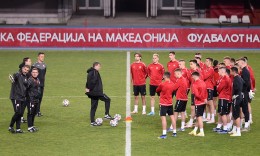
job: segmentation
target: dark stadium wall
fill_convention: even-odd
[[[1,3],[0,8],[0,12],[10,12],[27,13],[56,13],[58,8],[59,0],[9,0]]]
[[[116,3],[116,5],[117,11],[122,12],[145,12],[146,8],[146,0],[117,0]]]

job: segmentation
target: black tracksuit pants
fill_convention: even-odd
[[[28,112],[27,115],[28,128],[35,126],[34,125],[34,121],[36,113],[36,110],[38,106],[38,103],[33,102],[29,102],[28,100],[27,105]]]
[[[105,94],[103,96],[91,97],[91,105],[90,116],[91,122],[95,122],[95,116],[96,110],[98,106],[98,101],[100,100],[105,102],[105,115],[108,114],[109,114],[110,106],[111,99]]]
[[[22,114],[22,110],[24,106],[23,105],[25,104],[24,101],[15,100],[11,100],[13,105],[14,113],[14,114],[11,119],[10,125],[8,126],[13,127],[14,127],[15,122],[16,124],[16,129],[20,129],[21,120]]]
[[[242,111],[245,117],[245,122],[248,122],[249,120],[249,113],[248,108],[249,94],[248,92],[243,92],[244,96],[242,103],[242,107],[241,105],[242,109]]]
[[[43,96],[44,91],[44,87],[40,87],[40,90],[41,94],[39,100],[38,107],[37,105],[36,113],[39,113],[40,111],[41,104]]]

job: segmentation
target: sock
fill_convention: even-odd
[[[240,134],[241,134],[240,128],[241,127],[237,128],[237,133]]]
[[[185,110],[185,116],[187,116],[187,112]]]
[[[216,114],[216,110],[214,110],[214,116]]]
[[[232,120],[232,112],[228,115],[230,116],[230,120]]]
[[[200,133],[204,133],[204,132],[203,128],[200,128]]]
[[[184,129],[185,123],[186,122],[181,122],[181,129]]]
[[[207,118],[206,117],[206,113],[204,111],[203,115],[203,119]]]
[[[249,120],[252,121],[252,114],[249,115]]]
[[[211,121],[215,121],[215,115],[213,114],[211,114]]]
[[[223,126],[223,130],[227,131],[227,125],[225,126]]]
[[[162,135],[166,135],[167,133],[167,131],[165,130],[163,130]]]
[[[245,128],[248,128],[249,126],[249,122],[245,122]]]
[[[176,133],[176,129],[175,130],[174,128],[173,133]]]
[[[220,129],[222,126],[222,124],[218,124],[217,127],[218,128]]]
[[[146,112],[146,106],[143,106],[143,112]]]
[[[134,105],[134,111],[137,112],[138,112],[138,105]]]
[[[237,128],[236,126],[233,126],[232,132],[236,132]]]
[[[231,128],[231,124],[229,123],[227,123],[227,129],[230,129]]]
[[[194,130],[193,131],[197,132],[198,128],[199,127],[194,127]]]
[[[191,118],[189,122],[190,125],[194,124],[193,123],[193,119]]]
[[[151,112],[154,112],[154,107],[151,107]]]
[[[207,119],[211,120],[210,119],[210,113],[207,113]]]
[[[173,126],[171,124],[170,129],[173,129]]]

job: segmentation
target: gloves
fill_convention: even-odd
[[[254,94],[255,94],[251,89],[249,93],[249,98],[252,99],[254,98]]]
[[[239,95],[233,95],[232,98],[232,100],[236,99]]]
[[[10,73],[9,75],[9,79],[11,82],[12,83],[16,82],[15,81],[12,75]]]

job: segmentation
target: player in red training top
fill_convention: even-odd
[[[194,81],[192,84],[192,92],[194,96],[195,110],[196,115],[197,119],[196,120],[196,124],[194,130],[189,133],[191,135],[202,137],[204,137],[205,136],[203,128],[203,124],[202,117],[206,106],[207,100],[207,91],[205,82],[199,78],[200,76],[201,75],[197,72],[193,72],[192,75],[192,77]],[[200,129],[200,133],[197,134],[197,131],[199,127]]]
[[[149,79],[150,77],[150,88],[151,104],[151,112],[146,115],[154,115],[155,113],[154,104],[155,106],[155,96],[156,90],[159,85],[162,81],[165,70],[162,64],[159,63],[159,55],[157,54],[153,54],[153,63],[148,66],[147,68],[148,74]],[[157,94],[158,96],[160,95],[158,94]]]
[[[216,85],[217,87],[217,82],[219,78],[218,69],[218,60],[214,60],[213,63],[214,72],[213,81],[214,86],[213,97],[214,112],[215,116],[216,114],[217,103],[218,95],[217,91],[216,87],[217,89]]]
[[[145,98],[146,92],[146,86],[147,70],[146,66],[141,60],[142,57],[140,53],[136,53],[134,54],[135,60],[135,62],[131,64],[131,74],[132,78],[133,88],[135,99],[134,111],[131,113],[135,114],[138,113],[138,104],[139,99],[138,97],[140,92],[141,95],[143,107],[142,113],[143,115],[146,114],[146,102]]]
[[[219,95],[218,108],[219,118],[217,127],[213,129],[214,131],[219,133],[220,134],[226,134],[228,133],[227,128],[227,115],[228,115],[230,110],[228,110],[228,104],[230,100],[231,95],[231,86],[232,84],[228,75],[227,74],[226,70],[227,71],[225,67],[221,67],[220,69],[219,67],[219,73],[220,77],[217,83],[217,90]],[[223,123],[223,129],[221,129],[222,125]]]
[[[213,60],[212,58],[206,58],[205,65],[206,63],[206,68],[204,70],[204,80],[206,84],[207,90],[208,95],[207,100],[208,101],[207,106],[208,110],[207,117],[208,122],[206,123],[215,123],[215,109],[213,103],[213,99],[214,83],[214,70],[212,66]]]
[[[255,92],[256,88],[255,90],[255,79],[254,72],[251,66],[248,65],[248,59],[245,55],[244,57],[246,60],[246,62],[247,68],[250,74],[251,89],[250,91],[253,92]],[[251,124],[253,123],[252,116],[252,108],[251,106],[252,98],[249,98],[248,106],[249,112],[249,123]]]
[[[188,89],[190,89],[190,84],[189,86],[190,83],[188,78],[188,74],[189,70],[186,68],[185,64],[185,60],[181,59],[180,61],[179,59],[179,67],[182,71],[182,76],[186,79],[187,83]],[[188,95],[188,92],[187,93]]]
[[[179,63],[177,59],[175,57],[175,52],[173,51],[171,52],[169,52],[169,56],[170,60],[167,64],[168,73],[169,71],[171,75],[171,81],[175,83],[176,79],[174,75],[174,73],[175,69],[179,68]]]
[[[190,82],[191,86],[194,80],[192,77],[192,73],[194,72],[198,72],[200,75],[200,79],[203,80],[203,74],[200,68],[199,69],[199,65],[198,65],[196,60],[190,60],[190,69],[188,73],[188,78]],[[191,116],[189,121],[186,125],[185,127],[188,128],[192,127],[195,116],[195,112],[194,97],[193,93],[191,91]]]
[[[159,137],[157,138],[162,139],[166,139],[167,137],[167,132],[166,128],[167,128],[166,114],[168,114],[169,115],[171,119],[171,123],[173,127],[173,132],[172,136],[175,137],[177,136],[176,129],[176,124],[173,111],[172,97],[172,93],[174,89],[174,84],[170,79],[170,74],[169,72],[165,72],[163,78],[164,78],[164,82],[161,83],[156,90],[157,93],[160,93],[160,113],[162,124],[162,135]]]
[[[188,99],[187,92],[188,88],[187,81],[182,75],[182,69],[178,68],[179,69],[176,69],[174,73],[176,78],[176,83],[174,85],[174,90],[176,93],[176,102],[174,110],[174,116],[176,121],[178,117],[178,113],[181,113],[181,126],[180,131],[185,131],[184,127],[185,125],[185,116],[186,106]],[[171,130],[174,127],[170,127]]]

